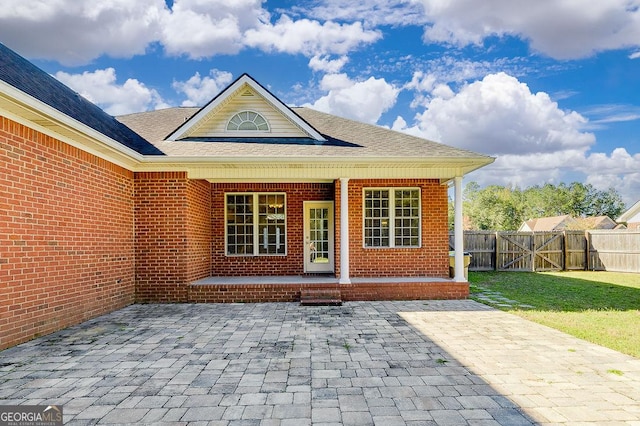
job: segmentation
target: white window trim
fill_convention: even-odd
[[[224,249],[226,257],[269,257],[273,256],[280,257],[287,256],[288,249],[287,238],[288,229],[286,209],[287,211],[287,195],[283,192],[228,192],[224,194]],[[238,195],[251,195],[254,208],[253,215],[253,254],[229,254],[228,247],[228,238],[227,221],[228,205],[227,200],[229,195],[233,196]],[[260,195],[282,195],[284,198],[284,212],[285,210],[284,227],[285,230],[282,243],[284,245],[284,253],[260,253],[259,247],[260,241],[260,233],[258,232],[259,224],[259,215],[258,208]]]
[[[269,122],[265,116],[261,113],[257,111],[248,109],[243,110],[237,111],[232,114],[227,121],[225,127],[225,132],[232,134],[241,136],[242,135],[253,135],[263,133],[271,133],[271,126]],[[258,130],[260,129],[252,130],[231,130],[228,128],[229,124],[234,117],[239,114],[243,113],[248,112],[256,114],[262,118],[265,122],[267,126],[267,130]]]
[[[420,187],[364,187],[362,191],[362,247],[366,249],[418,249],[422,247],[422,230],[423,226],[422,215],[422,192]],[[366,214],[365,199],[365,195],[366,191],[377,191],[375,190],[389,191],[389,246],[367,246],[365,240],[365,222],[367,218]],[[418,218],[419,222],[418,231],[418,245],[414,246],[396,246],[395,241],[395,191],[401,191],[404,190],[418,190]]]

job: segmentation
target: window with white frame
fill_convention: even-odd
[[[269,131],[269,125],[266,119],[259,113],[252,111],[242,111],[232,116],[227,125],[227,131]]]
[[[225,200],[226,226],[226,255],[252,256],[263,255],[286,255],[286,198],[284,193],[228,193]]]
[[[363,192],[364,240],[364,247],[420,247],[421,217],[420,188],[365,188]]]

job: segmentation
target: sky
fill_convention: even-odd
[[[640,0],[296,0],[265,1],[257,0],[4,0],[0,12],[0,41],[113,115],[119,115],[176,106],[202,106],[245,71],[289,106],[305,106],[496,157],[495,163],[466,176],[464,182],[525,188],[534,185],[581,182],[602,190],[615,187],[629,207],[640,198]]]

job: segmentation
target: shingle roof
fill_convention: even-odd
[[[16,53],[0,43],[0,80],[31,96],[64,114],[116,141],[144,155],[162,155],[162,152],[125,125],[54,78],[50,75]]]
[[[29,96],[114,141],[143,155],[152,156],[184,157],[217,160],[276,158],[290,159],[319,157],[352,160],[358,159],[390,164],[397,160],[419,162],[421,166],[446,164],[449,169],[460,167],[467,172],[492,162],[493,158],[380,127],[347,119],[306,108],[291,108],[284,106],[287,117],[309,125],[315,134],[320,133],[325,139],[297,137],[247,138],[232,138],[220,137],[168,141],[167,137],[201,109],[180,107],[132,114],[114,118],[48,74],[0,43],[0,80]]]
[[[526,221],[526,223],[532,231],[551,231],[560,229],[561,226],[563,230],[569,222],[575,221],[570,215],[560,215],[562,216],[545,217],[537,218]]]
[[[456,148],[374,125],[362,123],[303,107],[293,107],[293,111],[327,138],[327,143],[314,142],[306,144],[284,138],[275,143],[250,143],[229,139],[213,138],[209,141],[167,141],[163,139],[200,109],[179,107],[155,111],[145,112],[116,117],[146,138],[168,156],[207,156],[230,157],[264,156],[275,157],[307,157],[320,155],[326,157],[396,158],[471,159],[492,161],[491,157]]]

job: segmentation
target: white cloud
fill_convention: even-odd
[[[584,114],[590,117],[590,125],[593,127],[599,128],[609,123],[623,122],[640,120],[640,106],[625,104],[605,104],[593,106],[584,111]]]
[[[311,58],[309,62],[309,68],[315,71],[320,71],[328,73],[338,73],[348,61],[348,57],[344,56],[345,55],[341,56],[337,59],[330,59],[329,56],[321,56],[316,55]]]
[[[504,73],[490,74],[483,79],[464,86],[456,93],[445,89],[440,96],[437,80],[426,74],[415,74],[412,82],[404,86],[421,92],[426,100],[424,110],[416,115],[414,124],[409,125],[403,117],[398,117],[393,125],[394,129],[447,144],[498,157],[493,164],[475,172],[468,178],[482,184],[517,185],[523,187],[549,182],[584,181],[604,190],[613,185],[629,203],[637,195],[640,188],[640,154],[631,155],[624,148],[618,148],[610,154],[590,152],[595,143],[595,136],[584,129],[591,126],[586,119],[575,111],[563,111],[545,92],[532,93],[527,85]],[[604,106],[595,110],[600,114],[607,115],[620,110],[618,106]]]
[[[361,0],[354,2],[346,2],[339,0],[325,0],[308,9],[298,5],[294,10],[319,19],[342,21],[361,21],[370,26],[425,26],[424,37],[425,42],[444,43],[462,47],[471,44],[481,45],[487,37],[513,35],[528,41],[533,49],[555,58],[565,59],[589,56],[595,52],[640,46],[640,2],[636,0],[610,0],[585,3],[584,1],[566,0],[520,2],[511,0],[419,0]],[[640,57],[637,51],[630,58]]]
[[[577,170],[581,171],[585,177],[585,182],[593,185],[596,189],[605,190],[613,186],[622,196],[624,201],[628,206],[634,203],[639,199],[640,189],[640,153],[632,154],[628,153],[625,148],[616,148],[610,154],[602,153],[592,153],[588,155],[580,162],[577,161],[575,165]]]
[[[56,73],[55,77],[60,81],[71,88],[90,101],[98,105],[108,113],[115,116],[152,109],[164,108],[168,106],[162,99],[158,92],[148,88],[142,83],[135,79],[127,79],[124,84],[120,85],[116,82],[116,71],[112,68],[108,68],[91,72],[84,72],[80,74],[70,74],[63,72]]]
[[[524,4],[510,0],[488,0],[480,2],[473,0],[442,0],[438,1],[420,0],[431,24],[425,28],[424,38],[426,42],[448,43],[460,46],[479,44],[486,38],[492,36],[515,35],[528,40],[533,49],[555,58],[562,59],[585,57],[600,51],[640,46],[640,2],[636,0],[614,0],[591,2],[587,5],[583,2],[571,0],[557,0],[550,2],[528,2]]]
[[[299,11],[304,14],[323,20],[348,21],[362,21],[371,26],[388,25],[394,26],[403,25],[422,25],[426,23],[427,19],[421,6],[419,1],[409,0],[360,0],[356,1],[332,0],[324,0],[321,2],[317,2],[311,9],[306,9],[302,6],[293,7],[293,11]]]
[[[264,21],[268,22],[269,14],[262,6],[262,0],[175,0],[171,10],[162,15],[161,41],[167,52],[172,55],[180,55],[184,54],[193,59],[213,56],[217,54],[233,54],[239,52],[244,46],[244,32],[258,26]]]
[[[376,123],[382,114],[391,108],[395,103],[400,90],[383,79],[376,79],[372,77],[363,81],[353,81],[345,74],[326,74],[320,84],[320,89],[328,93],[308,106],[321,111],[368,123]]]
[[[638,195],[640,191],[640,154],[631,155],[623,148],[616,148],[610,154],[602,153],[594,153],[588,154],[581,151],[570,150],[544,154],[510,155],[499,156],[493,164],[474,172],[465,179],[469,181],[476,181],[482,186],[495,184],[507,186],[514,185],[524,188],[529,186],[547,183],[554,183],[578,181],[592,184],[596,189],[606,190],[613,186],[622,197],[624,202],[630,205],[638,200]]]
[[[602,153],[594,153],[589,155],[586,159],[582,171],[589,174],[592,171],[597,171],[599,176],[614,175],[635,175],[636,179],[640,179],[640,154],[630,155],[625,148],[617,148],[609,155]]]
[[[56,60],[65,65],[78,65],[85,64],[104,54],[115,57],[129,57],[142,54],[155,43],[159,43],[167,54],[176,56],[185,55],[193,60],[223,54],[235,54],[248,46],[269,52],[274,51],[311,56],[332,54],[343,55],[363,44],[375,42],[381,38],[381,32],[364,28],[361,22],[339,24],[331,20],[323,22],[307,19],[294,20],[283,14],[274,24],[262,0],[175,0],[170,10],[163,0],[106,0],[98,2],[78,2],[74,0],[6,0],[0,10],[0,37],[6,45],[26,56]]]
[[[158,38],[159,30],[159,18],[165,9],[164,0],[112,0],[96,2],[80,2],[73,0],[5,0],[0,8],[0,37],[6,45],[28,56],[56,60],[64,64],[73,65],[83,64],[103,54],[119,57],[129,57],[139,54],[143,54],[150,43]]]
[[[208,76],[203,77],[197,72],[192,77],[185,81],[174,81],[172,85],[175,90],[186,95],[187,99],[182,102],[182,106],[203,106],[224,89],[232,80],[232,74],[228,72],[212,69]]]
[[[374,42],[381,38],[381,32],[364,29],[360,22],[355,22],[351,24],[339,24],[328,20],[322,24],[316,20],[302,19],[295,21],[283,14],[275,24],[265,23],[245,32],[245,42],[248,46],[259,48],[265,51],[275,51],[293,54],[303,54],[309,56],[331,54],[343,55],[356,48],[361,44]]]
[[[585,125],[586,119],[577,113],[562,111],[554,101],[544,92],[532,94],[527,85],[504,73],[487,75],[483,80],[466,85],[455,96],[450,89],[433,84],[420,87],[432,88],[431,97],[424,112],[417,116],[417,126],[426,135],[432,139],[463,148],[496,155],[538,153],[548,153],[566,150],[586,150],[596,141],[593,134],[582,132],[581,127]]]

